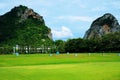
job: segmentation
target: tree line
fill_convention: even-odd
[[[39,43],[36,44],[38,45],[31,45],[32,43],[29,45],[30,44],[24,45],[19,45],[20,47],[19,46],[19,51],[21,54],[30,53],[30,54],[35,53],[41,53],[39,54],[43,53],[41,54],[48,53],[56,53],[58,51],[61,53],[68,53],[66,52],[73,53],[79,53],[94,52],[92,53],[97,52],[120,52],[120,31],[118,34],[118,32],[116,33],[112,33],[102,36],[102,38],[88,39],[77,38],[75,39],[68,39],[67,41],[59,40],[54,41],[50,40],[45,40]],[[13,53],[13,47],[16,47],[14,46],[4,45],[6,46],[0,47],[0,54],[9,54]]]
[[[117,33],[113,33],[107,34],[105,35],[100,38],[88,39],[76,38],[78,39],[70,39],[66,41],[59,40],[55,42],[57,44],[58,48],[59,51],[63,53],[64,52],[76,53],[85,52],[120,52],[120,32],[115,32]]]

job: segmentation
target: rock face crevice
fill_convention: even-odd
[[[117,19],[111,14],[109,13],[104,14],[102,17],[100,17],[94,21],[93,22],[90,27],[86,32],[84,36],[84,39],[90,39],[99,38],[106,34],[110,33],[119,32],[120,30],[120,26]]]

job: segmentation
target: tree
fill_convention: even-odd
[[[87,48],[87,45],[85,40],[80,38],[76,39],[71,39],[67,41],[65,47],[66,51],[74,53],[72,52],[86,52]]]
[[[103,36],[102,39],[101,45],[102,43],[101,47],[102,45],[102,50],[108,52],[119,52],[120,50],[120,32],[115,32],[117,33],[111,33]]]
[[[55,43],[57,50],[58,51],[62,53],[66,52],[65,51],[65,41],[61,40],[57,40],[53,43]]]

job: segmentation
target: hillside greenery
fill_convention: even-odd
[[[0,17],[0,46],[15,46],[16,44],[20,45],[24,45],[24,46],[28,45],[33,46],[38,46],[42,45],[41,42],[42,44],[42,39],[45,39],[47,41],[52,41],[48,36],[48,35],[50,32],[51,31],[50,28],[49,28],[45,25],[44,21],[45,20],[41,21],[38,19],[32,17],[34,16],[29,16],[25,19],[22,19],[21,16],[22,15],[24,14],[25,10],[29,9],[25,6],[20,5],[20,6],[14,8],[9,12],[1,16]],[[33,12],[36,14],[38,13]],[[42,17],[41,18],[42,20]]]

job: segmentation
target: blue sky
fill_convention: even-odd
[[[106,13],[110,13],[114,15],[118,20],[120,23],[120,0],[0,0],[0,15],[2,15],[7,12],[11,10],[14,6],[23,5],[28,6],[28,7],[33,9],[36,12],[40,14],[44,18],[46,25],[52,29],[53,38],[54,40],[59,39],[66,40],[72,38],[82,38],[87,30],[88,30],[92,22],[93,21],[97,18],[101,16]]]

